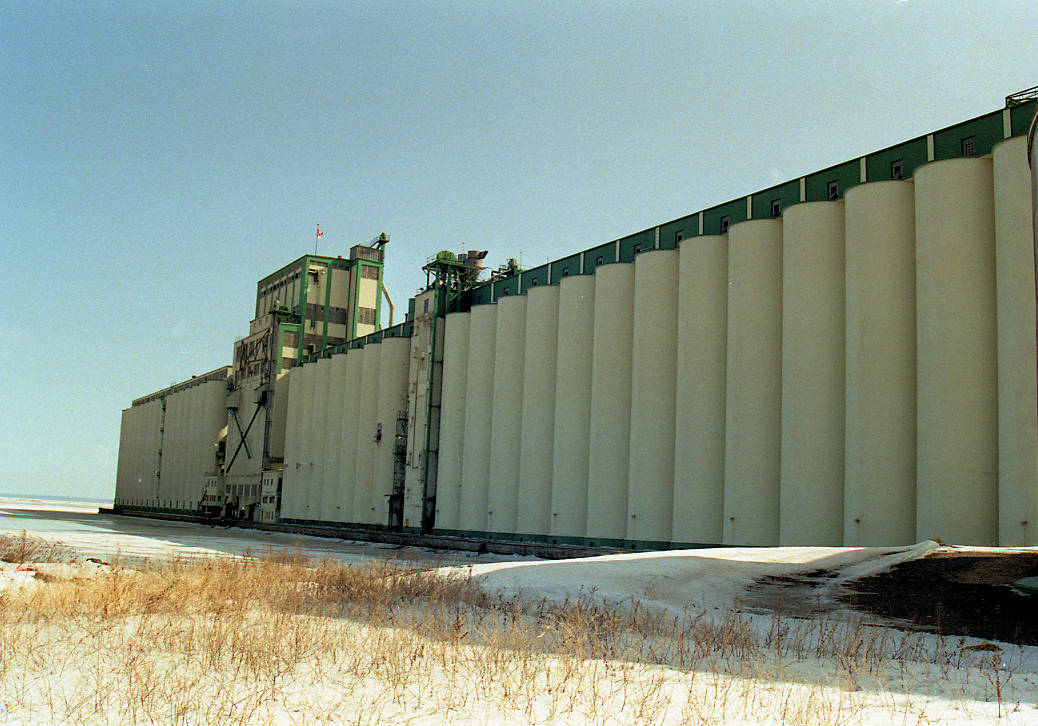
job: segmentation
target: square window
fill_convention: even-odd
[[[771,218],[777,218],[781,216],[781,199],[775,199],[771,201]]]
[[[562,277],[568,277],[569,275],[569,269],[570,268],[566,267],[562,269]]]
[[[962,156],[975,156],[976,152],[976,135],[963,138],[961,143],[962,147]]]
[[[899,180],[904,178],[903,165],[903,159],[898,159],[891,162],[891,179],[895,179]]]
[[[538,280],[536,277],[531,279],[531,286],[537,286],[538,284]]]
[[[675,233],[675,244],[676,244],[680,243],[683,239],[683,230],[677,230]]]
[[[641,246],[640,244],[636,244],[633,249],[633,254],[637,255],[638,254],[639,254],[641,250]]]
[[[720,234],[724,234],[728,232],[730,219],[731,218],[727,215],[720,218]]]
[[[596,259],[596,264],[595,262],[596,267],[601,265],[604,264],[604,257],[599,255]]]
[[[827,189],[827,198],[830,200],[834,200],[838,199],[839,195],[839,180],[833,180],[828,182]]]

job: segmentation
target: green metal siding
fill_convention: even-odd
[[[617,249],[616,242],[614,241],[588,249],[584,253],[584,263],[583,274],[593,274],[599,265],[599,257],[602,261],[601,264],[611,264],[617,262]]]
[[[680,241],[699,234],[699,214],[697,213],[660,225],[659,230],[660,249],[674,249],[679,245]]]
[[[800,180],[796,179],[753,194],[751,203],[752,219],[768,219],[773,217],[771,207],[774,200],[779,199],[781,211],[789,206],[800,202]]]
[[[619,262],[632,262],[636,253],[634,248],[639,247],[638,252],[653,248],[655,244],[655,227],[629,236],[621,239],[620,241]]]
[[[492,284],[488,282],[474,288],[470,292],[468,299],[469,307],[494,302]]]
[[[975,136],[975,151],[973,156],[980,157],[990,154],[993,146],[1003,140],[1004,136],[1002,110],[947,128],[934,133],[934,146],[935,160],[958,158],[962,157],[962,143],[963,139],[971,136]]]
[[[703,234],[710,235],[721,234],[721,219],[727,216],[729,225],[733,225],[739,222],[746,221],[746,201],[743,197],[723,204],[713,207],[702,212],[704,219]]]
[[[839,188],[836,198],[841,200],[848,189],[861,183],[860,160],[856,159],[833,167],[817,172],[806,177],[805,188],[805,201],[811,202],[816,201],[824,201],[829,199],[828,193],[829,183],[834,180],[838,182]]]
[[[1011,132],[1012,136],[1026,135],[1029,131],[1030,125],[1036,109],[1038,106],[1038,101],[1030,101],[1010,109],[1011,119]]]
[[[519,289],[520,275],[513,275],[493,283],[493,300],[495,304],[500,297],[508,295],[510,296],[519,294]]]
[[[561,279],[566,276],[581,274],[581,254],[579,253],[550,263],[550,280],[551,284],[558,284]]]
[[[524,294],[528,291],[530,287],[539,286],[550,284],[549,278],[550,264],[545,264],[521,273],[521,293]]]
[[[892,164],[897,160],[902,160],[902,179],[910,179],[914,173],[915,169],[928,162],[927,151],[927,137],[921,137],[871,154],[866,157],[866,176],[868,182],[892,180]]]

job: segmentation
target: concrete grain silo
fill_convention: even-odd
[[[460,530],[472,532],[487,532],[487,521],[491,451],[491,429],[493,418],[494,372],[497,332],[497,305],[484,305],[472,308],[470,315],[470,328],[463,452],[460,518]]]
[[[778,220],[751,220],[732,225],[728,231],[728,303],[726,405],[726,432],[724,544],[777,545],[779,541],[779,496],[781,434],[782,298],[782,223]]]
[[[936,161],[915,170],[918,437],[917,482],[917,538],[994,545],[998,539],[998,451],[997,342],[992,162],[990,158],[961,158]]]
[[[837,547],[843,544],[844,495],[845,355],[845,272],[844,201],[822,201],[791,205],[782,214],[783,281],[780,488],[780,545],[802,544]]]
[[[497,319],[492,403],[490,404],[492,415],[488,488],[487,530],[491,532],[515,534],[517,529],[524,367],[527,320],[527,295],[500,298],[497,304]]]
[[[355,509],[355,521],[361,524],[370,525],[383,523],[372,505],[375,490],[377,421],[379,412],[381,360],[382,349],[381,344],[368,344],[363,349],[363,354],[359,417],[358,422]]]
[[[471,323],[469,312],[458,312],[446,316],[445,329],[443,374],[436,509],[436,529],[455,531],[460,529],[462,470],[467,393],[469,347]]]
[[[344,522],[358,523],[363,509],[357,505],[358,487],[357,482],[358,442],[361,412],[361,395],[364,366],[364,349],[354,348],[347,353],[343,401],[339,486],[341,491],[339,504]]]
[[[521,406],[521,430],[516,531],[521,534],[549,535],[551,522],[551,492],[554,451],[554,429],[558,346],[559,286],[535,286],[527,292],[527,315],[525,333],[523,387]]]
[[[916,346],[915,277],[915,202],[913,182],[905,180],[890,180],[855,186],[845,196],[846,253],[846,368],[844,544],[851,546],[905,545],[915,542],[916,470]]]
[[[683,240],[680,249],[680,260],[677,351],[673,538],[675,542],[698,543],[720,543],[723,539],[724,504],[727,341],[728,245],[727,235],[708,235]]]
[[[628,527],[629,474],[631,445],[631,394],[634,339],[635,265],[631,263],[617,263],[599,267],[595,272],[595,294],[591,396],[591,413],[589,455],[587,537],[596,540],[626,540]]]

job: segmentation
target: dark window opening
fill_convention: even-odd
[[[904,178],[903,163],[903,159],[898,159],[891,162],[891,179],[899,180]]]
[[[568,277],[569,275],[569,269],[570,268],[566,267],[562,269],[562,277]]]
[[[599,255],[596,259],[596,267],[601,265],[604,264],[604,257]]]
[[[781,216],[781,199],[775,199],[771,201],[771,218],[777,218]]]
[[[827,198],[830,200],[834,200],[838,199],[839,195],[839,180],[828,181],[827,190]]]
[[[721,217],[720,222],[720,234],[724,234],[728,232],[729,227],[730,217],[727,215]]]
[[[683,230],[677,230],[675,233],[675,244],[680,243],[683,239],[684,238],[683,234]]]
[[[962,156],[975,156],[976,152],[976,136],[970,136],[962,139],[961,145],[962,149]]]
[[[640,244],[636,244],[633,249],[633,254],[637,255],[638,254],[639,254],[641,250],[641,246]]]

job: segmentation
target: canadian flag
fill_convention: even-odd
[[[318,227],[317,229],[316,236],[319,240],[320,237],[322,237],[323,233]]]

